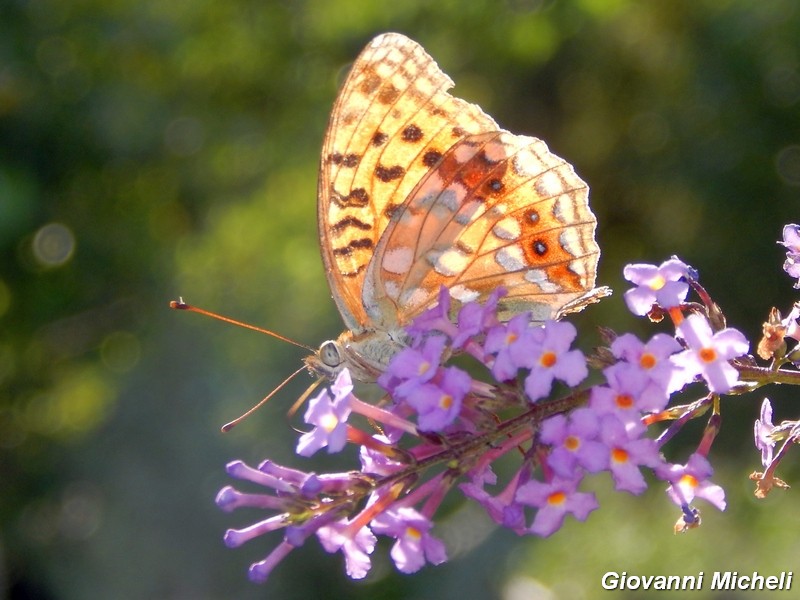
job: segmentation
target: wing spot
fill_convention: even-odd
[[[411,124],[403,129],[401,136],[403,140],[407,142],[412,143],[419,141],[423,136],[423,132],[416,124]]]
[[[562,290],[561,286],[549,280],[547,273],[541,269],[530,269],[525,273],[524,278],[527,281],[536,285],[545,293],[557,293]]]
[[[397,165],[390,167],[385,167],[381,165],[378,165],[375,170],[375,174],[378,179],[384,182],[389,182],[400,178],[406,173],[402,166]]]
[[[428,150],[423,156],[422,161],[425,166],[431,168],[438,164],[442,158],[442,153],[436,150]]]
[[[449,293],[451,297],[463,303],[475,301],[480,296],[479,292],[471,289],[461,284],[459,284],[449,289]]]
[[[372,226],[353,216],[348,216],[333,224],[331,230],[336,234],[338,234],[345,229],[349,227],[353,227],[364,231],[368,231],[372,229]]]
[[[536,255],[541,257],[547,254],[548,250],[548,246],[544,241],[540,240],[536,240],[531,243],[531,248]]]
[[[334,152],[328,156],[330,163],[347,168],[352,168],[358,165],[360,158],[359,154],[352,153],[344,155],[338,152]]]
[[[385,133],[380,131],[376,131],[371,140],[371,144],[377,147],[383,145],[387,140],[389,136]]]
[[[493,178],[488,182],[487,186],[491,193],[500,193],[504,189],[504,185],[501,180],[497,179],[498,178]]]
[[[533,225],[539,222],[540,218],[538,211],[534,209],[530,209],[524,212],[524,219],[529,223]]]
[[[374,93],[382,83],[382,78],[371,69],[364,72],[364,78],[360,86],[360,91],[366,95],[370,95]]]
[[[356,249],[371,249],[374,245],[374,241],[368,238],[361,238],[359,239],[351,240],[346,246],[334,249],[332,254],[342,256],[350,256]]]
[[[495,253],[495,260],[506,272],[514,272],[522,270],[525,266],[525,261],[522,252],[518,246],[515,245],[502,248]]]
[[[400,92],[398,88],[392,84],[388,84],[380,89],[377,98],[378,102],[382,104],[392,104],[396,101],[400,94]]]
[[[466,132],[462,127],[458,126],[454,126],[451,131],[452,136],[456,138],[466,137]]]
[[[519,222],[514,217],[506,217],[496,223],[492,229],[493,234],[500,239],[512,241],[518,239],[521,234],[521,228]]]
[[[550,170],[538,177],[534,184],[534,188],[537,194],[544,198],[549,198],[557,196],[565,191],[567,186],[562,177],[555,171]]]
[[[464,253],[461,247],[453,247],[442,252],[437,256],[428,258],[434,258],[433,267],[436,272],[446,277],[451,277],[463,272],[469,263],[469,255]]]
[[[387,250],[384,254],[381,265],[383,269],[391,273],[399,275],[407,273],[411,267],[414,261],[414,253],[412,248],[403,246]]]
[[[348,195],[345,199],[345,203],[351,205],[361,207],[366,206],[369,202],[369,196],[364,188],[355,188],[350,191]]]
[[[331,200],[338,206],[343,207],[353,207],[360,208],[369,204],[369,196],[364,188],[354,188],[349,192],[347,196],[343,196],[339,193],[333,190],[331,194]]]

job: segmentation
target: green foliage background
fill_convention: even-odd
[[[505,0],[372,2],[368,0],[172,0],[7,0],[0,5],[0,587],[11,598],[310,598],[423,598],[590,598],[601,592],[600,577],[607,571],[681,575],[724,570],[779,572],[798,566],[797,491],[789,490],[756,504],[747,475],[760,465],[749,436],[762,393],[725,401],[722,431],[711,455],[730,505],[724,514],[706,508],[703,528],[676,538],[670,530],[677,515],[658,486],[639,499],[612,493],[598,483],[602,506],[585,524],[570,522],[550,540],[523,539],[493,529],[471,505],[453,504],[440,532],[449,545],[452,562],[411,577],[397,576],[381,546],[370,579],[353,583],[344,577],[341,559],[308,544],[281,565],[265,588],[245,581],[246,564],[263,557],[279,538],[259,540],[235,551],[224,549],[221,533],[258,515],[221,515],[212,501],[225,479],[222,466],[234,457],[302,465],[291,453],[295,436],[284,420],[285,410],[309,382],[302,378],[234,432],[220,435],[218,426],[246,409],[297,367],[303,352],[274,340],[166,308],[175,297],[256,323],[311,344],[337,335],[341,326],[321,268],[315,219],[316,169],[322,134],[340,77],[364,44],[380,31],[398,30],[421,42],[456,82],[455,94],[480,104],[507,129],[542,137],[590,183],[603,252],[599,280],[618,294],[576,318],[590,348],[598,324],[649,335],[655,330],[623,310],[621,268],[627,261],[661,261],[675,253],[699,269],[703,282],[734,324],[755,340],[771,305],[787,310],[796,295],[781,270],[780,227],[800,220],[800,6],[792,0],[679,0],[674,2]],[[797,417],[792,390],[771,391],[779,419]],[[702,428],[696,425],[672,449],[676,458],[690,452]],[[606,593],[608,598],[650,597],[643,593]],[[785,478],[797,482],[800,471],[786,467]]]

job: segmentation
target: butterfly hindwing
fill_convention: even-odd
[[[380,241],[364,287],[365,305],[378,307],[378,312],[395,312],[400,323],[406,323],[425,308],[443,284],[457,301],[483,300],[501,284],[510,292],[503,301],[512,311],[533,310],[536,321],[555,317],[559,308],[592,291],[599,249],[594,241],[595,219],[588,206],[588,189],[569,164],[551,153],[542,140],[498,131],[466,137],[454,145],[417,186],[402,209],[396,212]]]

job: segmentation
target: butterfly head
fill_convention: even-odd
[[[341,370],[346,366],[344,358],[344,352],[338,340],[328,340],[323,342],[315,353],[308,356],[304,359],[306,366],[311,373],[317,376],[325,378],[329,380],[334,380]]]

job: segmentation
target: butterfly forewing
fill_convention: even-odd
[[[375,325],[363,306],[362,292],[368,264],[391,215],[403,205],[410,193],[453,144],[467,135],[497,129],[496,123],[477,106],[453,97],[446,92],[454,83],[420,46],[402,35],[389,33],[374,39],[355,61],[335,103],[323,144],[318,195],[318,215],[322,252],[331,289],[348,329],[358,331]]]

